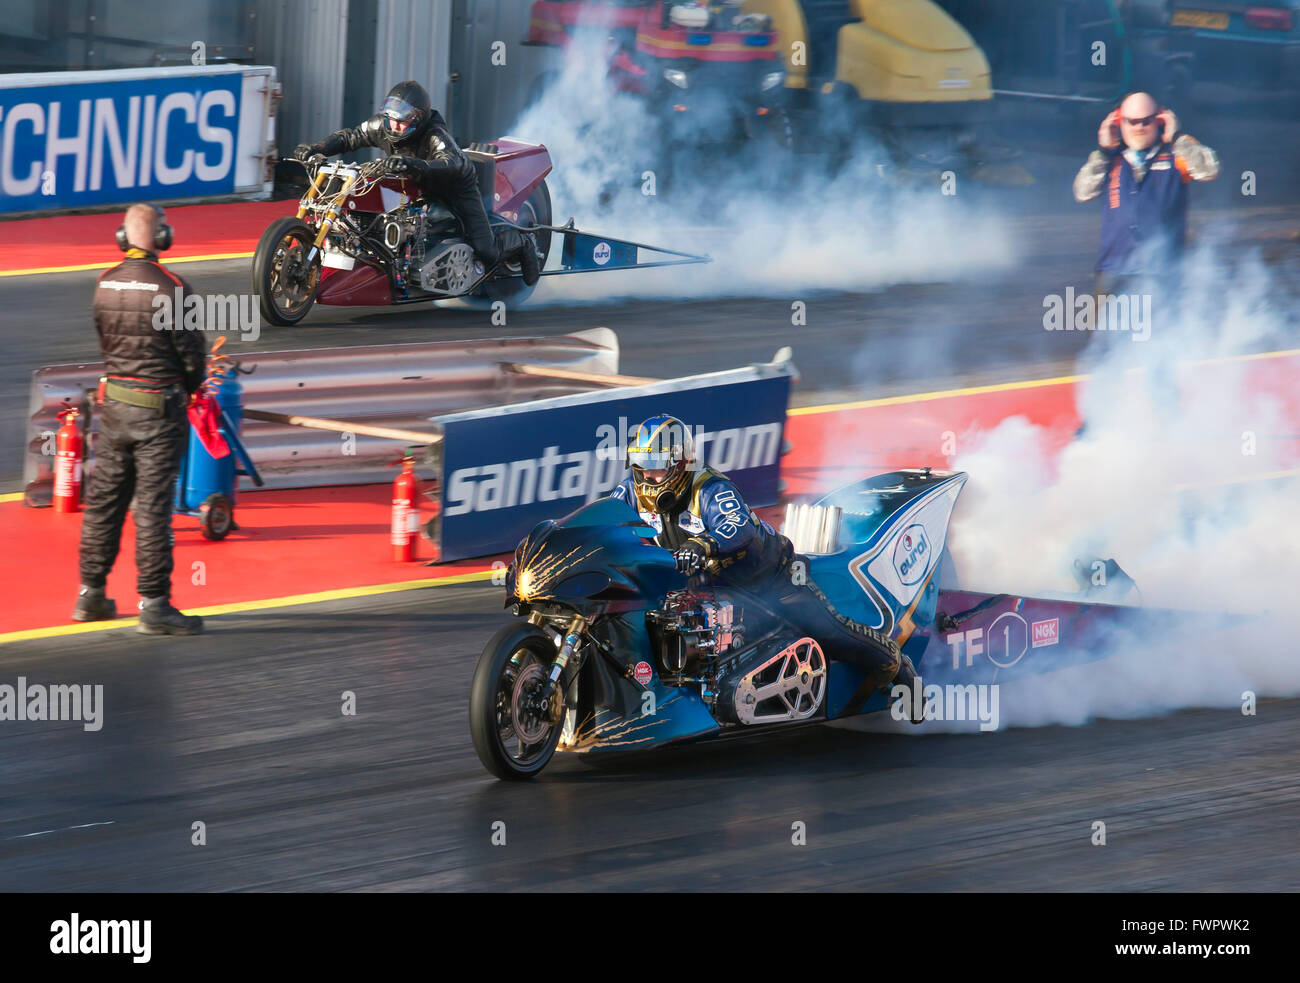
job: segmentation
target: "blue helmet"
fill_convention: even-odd
[[[679,419],[667,414],[657,414],[642,422],[631,437],[627,451],[627,465],[631,469],[638,502],[641,506],[657,512],[669,511],[682,500],[690,484],[691,465],[694,460],[694,447],[689,428]]]

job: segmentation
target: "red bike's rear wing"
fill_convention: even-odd
[[[713,262],[707,254],[700,255],[577,230],[571,220],[565,227],[537,226],[533,228],[547,230],[564,238],[560,268],[542,271],[543,276],[606,270],[621,270],[676,265],[685,265]],[[641,249],[672,258],[641,261]]]

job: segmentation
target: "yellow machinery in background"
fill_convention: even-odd
[[[786,62],[786,92],[793,110],[813,111],[842,130],[846,123],[882,127],[889,131],[934,127],[950,131],[988,119],[993,93],[988,60],[966,29],[931,0],[744,0],[745,11],[770,15]]]

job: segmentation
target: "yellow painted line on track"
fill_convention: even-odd
[[[1220,357],[1190,361],[1182,364],[1197,366],[1237,361],[1251,361],[1272,358],[1287,357],[1300,355],[1300,349],[1290,349],[1269,352]]]
[[[204,616],[213,616],[385,594],[429,587],[484,581],[492,578],[494,571],[489,569],[452,575],[403,582],[346,588],[273,598],[235,602],[194,609],[186,609],[186,613]],[[0,644],[55,637],[75,635],[98,631],[137,626],[138,617],[83,623],[72,623],[0,634]]]
[[[998,392],[1010,391],[1068,384],[1091,379],[1090,373],[1034,380],[1002,383],[880,398],[860,401],[815,405],[791,408],[787,412],[787,416],[798,416],[910,403]],[[1300,356],[1300,348],[1268,352],[1218,357],[1179,363],[1188,366],[1197,366]]]
[[[100,269],[107,269],[117,265],[120,259],[108,262],[63,266],[0,271],[0,278],[31,275],[76,272]],[[239,252],[177,257],[165,257],[165,265],[169,266],[179,263],[252,258],[254,252]]]
[[[948,398],[1067,384],[1089,378],[1086,374],[1037,380],[995,384],[880,398],[868,400],[791,408],[787,412],[788,416],[806,415],[901,404]]]
[[[0,503],[19,501],[24,498],[24,493],[20,492],[13,493],[8,493],[0,494]]]
[[[1171,491],[1180,492],[1261,481],[1271,481],[1300,476],[1300,469],[1288,469],[1238,477],[1217,479],[1206,481],[1173,485]]]

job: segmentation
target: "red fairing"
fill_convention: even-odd
[[[531,193],[552,169],[552,161],[545,146],[520,142],[508,139],[497,140],[496,171],[493,211],[510,221],[517,221],[519,209]]]
[[[405,196],[411,202],[420,196],[420,189],[417,182],[404,179],[384,178],[372,183],[368,190],[362,194],[351,196],[349,211],[358,211],[372,213],[382,213],[390,210],[384,206],[382,189],[386,188],[392,193]]]
[[[335,272],[320,284],[315,303],[338,306],[387,306],[393,302],[387,274],[359,262],[352,270]]]

